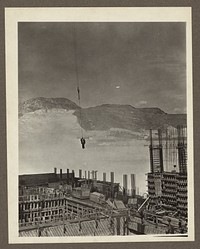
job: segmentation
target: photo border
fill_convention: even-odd
[[[59,243],[84,242],[140,242],[144,240],[140,235],[130,236],[99,236],[95,237],[91,236],[63,237],[50,237],[32,238],[18,236],[18,206],[14,208],[18,202],[18,177],[19,167],[18,163],[19,159],[18,150],[19,152],[18,141],[18,87],[18,23],[25,22],[186,22],[186,48],[187,80],[187,127],[193,127],[192,106],[192,51],[191,8],[187,7],[163,8],[123,8],[99,8],[92,7],[88,8],[5,8],[6,46],[6,65],[7,119],[7,158],[8,162],[7,166],[8,174],[8,205],[9,243],[50,243],[55,242]],[[188,128],[188,165],[190,165],[188,172],[188,237],[179,237],[170,235],[166,236],[158,235],[145,235],[145,241],[194,241],[194,234],[193,187],[193,134],[192,128]]]
[[[168,0],[164,1],[160,0],[147,0],[149,1],[141,0],[133,0],[124,2],[119,0],[111,0],[98,2],[94,0],[78,0],[74,2],[73,0],[64,1],[42,0],[29,1],[23,0],[2,0],[0,3],[0,31],[3,35],[3,36],[0,36],[0,72],[2,77],[0,79],[0,115],[1,119],[0,126],[1,138],[0,151],[1,165],[0,163],[1,170],[0,181],[1,213],[0,211],[1,224],[0,229],[1,227],[0,241],[2,248],[10,248],[11,245],[8,245],[7,218],[7,185],[6,174],[7,176],[6,167],[6,121],[5,112],[6,108],[5,103],[5,53],[4,51],[5,47],[4,40],[4,7],[16,7],[14,6],[22,7],[35,7],[48,6],[50,7],[59,6],[111,6],[115,7],[122,6],[140,6],[144,7],[149,6],[189,6],[193,8],[192,22],[193,30],[193,64],[194,94],[193,98],[194,102],[194,135],[195,133],[194,142],[194,159],[195,166],[194,171],[195,189],[195,231],[196,235],[195,242],[183,242],[175,243],[171,242],[159,243],[134,243],[134,248],[159,248],[164,246],[172,248],[197,248],[198,242],[200,242],[198,231],[200,226],[199,212],[200,198],[198,192],[198,190],[200,179],[197,166],[199,159],[199,152],[198,150],[200,142],[198,129],[200,117],[199,116],[199,102],[200,88],[197,83],[200,76],[200,60],[198,55],[199,51],[200,30],[199,21],[199,14],[200,8],[199,1],[175,0]],[[111,243],[101,244],[91,243],[89,244],[82,244],[80,248],[91,248],[94,246],[100,248],[108,245],[111,248],[121,248],[122,244]],[[35,245],[12,245],[12,248],[30,248],[35,248]],[[73,243],[68,245],[69,248],[76,248],[80,246],[80,244]],[[123,247],[127,248],[132,247],[132,243],[123,243]],[[64,248],[62,244],[57,244],[56,248]],[[49,243],[48,248],[54,248],[56,244],[50,245]],[[43,246],[38,244],[37,248],[44,248]]]

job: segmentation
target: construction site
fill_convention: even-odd
[[[169,127],[164,130],[150,130],[148,139],[149,145],[150,170],[146,175],[146,181],[147,193],[141,197],[137,192],[136,177],[135,173],[128,175],[126,174],[122,175],[123,182],[123,186],[115,182],[115,172],[110,172],[108,179],[105,171],[103,174],[103,180],[98,179],[97,170],[85,171],[80,169],[78,173],[69,169],[60,169],[54,168],[52,173],[25,175],[19,175],[19,203],[18,207],[19,219],[19,237],[70,236],[111,236],[118,235],[125,236],[139,234],[182,234],[182,236],[187,236],[187,218],[188,214],[187,203],[187,128],[179,125],[177,128]],[[131,189],[128,189],[128,176],[131,183]]]

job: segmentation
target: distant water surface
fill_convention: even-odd
[[[119,182],[122,186],[122,174],[128,174],[128,185],[130,188],[130,174],[136,174],[136,185],[142,195],[146,190],[146,174],[149,170],[149,153],[147,144],[145,140],[139,140],[126,135],[119,135],[121,131],[118,132],[118,137],[112,134],[108,131],[94,131],[90,132],[84,131],[84,136],[86,136],[86,150],[81,149],[81,145],[79,139],[81,135],[80,127],[72,111],[67,111],[52,111],[47,113],[39,111],[25,114],[19,121],[19,174],[40,173],[53,172],[54,167],[62,168],[64,173],[68,169],[74,169],[77,177],[79,169],[83,169],[83,176],[85,170],[98,170],[98,179],[102,180],[103,171],[107,173],[107,180],[110,181],[110,171],[115,172],[115,182]]]

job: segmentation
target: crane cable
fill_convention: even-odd
[[[76,81],[77,86],[78,100],[79,105],[80,109],[80,118],[79,116],[80,122],[80,128],[81,138],[83,138],[82,120],[81,105],[80,90],[79,77],[78,66],[77,51],[76,33],[76,26],[75,26],[76,24],[74,23],[74,31],[73,29],[74,33],[73,31],[74,39],[74,49],[75,65]]]
[[[77,50],[76,35],[76,31],[75,22],[74,24],[74,48],[75,64],[76,79],[77,87],[78,99],[80,110],[80,118],[79,116],[80,122],[80,129],[81,137],[80,141],[81,143],[82,149],[86,149],[85,148],[86,141],[83,136],[82,121],[81,104],[80,92],[79,81],[78,67]]]

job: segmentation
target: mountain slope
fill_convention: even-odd
[[[102,105],[98,106],[89,108],[81,109],[75,111],[74,115],[76,115],[83,128],[86,130],[108,130],[112,128],[117,128],[126,129],[132,131],[137,131],[153,129],[165,128],[169,126],[186,125],[186,114],[168,114],[164,112],[158,108],[135,108],[129,105]],[[81,122],[80,122],[80,110],[81,112]]]
[[[136,108],[130,105],[103,104],[99,106],[86,108],[81,108],[69,99],[63,98],[45,98],[41,97],[39,98],[34,98],[26,101],[19,106],[19,115],[20,117],[27,113],[34,112],[40,110],[46,112],[50,110],[73,110],[74,114],[77,118],[79,123],[83,129],[89,131],[98,130],[105,131],[113,128],[117,128],[137,132],[144,130],[154,129],[165,128],[169,126],[186,125],[186,114],[168,114],[158,108]]]
[[[80,107],[70,100],[65,98],[49,98],[39,97],[37,98],[33,98],[26,101],[19,105],[19,116],[21,116],[25,114],[26,113],[33,112],[39,110],[45,110],[45,111],[53,109],[59,109],[72,110],[76,110],[80,109]]]

